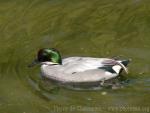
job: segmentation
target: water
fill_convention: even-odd
[[[0,0],[0,49],[1,47],[0,56],[0,113],[59,113],[63,112],[67,113],[71,112],[78,113],[101,113],[99,112],[107,113],[111,112],[114,113],[119,112],[134,113],[145,113],[150,112],[150,65],[150,22],[150,4],[149,6],[150,1],[146,0],[125,0],[127,1],[119,0],[67,0],[32,0],[34,1],[26,0],[22,1],[18,0]],[[41,80],[39,72],[39,66],[32,69],[27,68],[28,65],[36,55],[37,50],[44,47],[53,47],[58,49],[61,53],[63,57],[74,56],[110,57],[120,55],[125,58],[131,58],[132,62],[129,66],[130,73],[127,75],[122,87],[113,89],[107,88],[96,90],[74,90],[63,87],[58,87],[57,85]]]

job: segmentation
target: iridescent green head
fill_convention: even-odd
[[[60,53],[55,49],[53,48],[43,48],[45,49],[40,49],[38,52],[37,56],[37,60],[40,62],[49,62],[47,61],[55,63],[62,64],[62,61]]]
[[[28,67],[32,67],[36,64],[43,64],[44,62],[48,62],[52,65],[57,64],[61,65],[62,63],[61,55],[60,54],[56,49],[52,48],[43,48],[45,49],[40,49],[38,52],[37,57],[32,63],[28,65]]]

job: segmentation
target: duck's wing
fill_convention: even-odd
[[[69,73],[83,72],[88,70],[97,69],[102,68],[100,67],[112,66],[116,64],[115,60],[107,58],[99,58],[83,57],[69,57],[71,58],[67,58],[63,59],[63,64],[62,68],[63,66],[62,70],[65,72],[71,74]]]
[[[90,82],[103,81],[111,79],[117,76],[119,74],[113,73],[111,73],[106,71],[102,69],[90,69],[92,70],[87,70],[83,72],[79,72],[71,74],[70,76],[69,74],[70,79],[72,79],[72,81],[77,82]]]
[[[100,83],[101,80],[102,82],[109,79],[116,77],[119,74],[114,73],[110,73],[102,69],[92,69],[79,72],[70,73],[66,73],[66,72],[61,70],[60,67],[61,66],[55,66],[51,67],[51,68],[47,66],[48,67],[43,68],[45,69],[41,71],[43,76],[52,80],[57,81],[61,83],[70,84],[91,83],[89,84],[94,83],[94,84],[96,83]],[[59,68],[60,70],[57,69]]]
[[[60,83],[72,84],[76,83],[74,84],[87,83],[91,83],[89,84],[95,83],[93,84],[98,83],[100,83],[100,81],[103,82],[103,81],[111,79],[117,76],[119,74],[113,73],[113,74],[106,71],[102,69],[94,69],[88,70],[81,72],[71,73],[67,73],[63,71],[54,70],[54,67],[53,69],[51,68],[47,68],[44,72],[44,76],[50,79],[57,81],[61,82]]]

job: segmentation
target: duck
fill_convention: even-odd
[[[79,57],[79,56],[64,58],[62,59],[61,55],[59,51],[53,48],[43,48],[38,51],[37,56],[34,61],[30,64],[29,63],[28,67],[32,67],[37,64],[39,64],[41,68],[41,76],[49,80],[57,82],[63,84],[74,84],[72,85],[81,84],[79,85],[85,84],[92,85],[99,84],[103,84],[105,81],[110,80],[119,76],[123,70],[126,74],[128,74],[128,70],[127,65],[129,64],[130,60],[131,59],[127,59],[109,58],[103,58],[83,57]]]

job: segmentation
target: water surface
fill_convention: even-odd
[[[101,113],[99,112],[107,113],[111,112],[142,113],[150,112],[150,65],[150,1],[146,0],[91,0],[32,0],[23,0],[25,1],[17,0],[0,0],[0,49],[1,47],[0,56],[0,113],[48,113],[63,112],[68,113],[72,112],[77,113]],[[81,91],[72,90],[62,87],[57,87],[56,85],[41,81],[41,79],[38,66],[32,69],[27,68],[28,65],[36,55],[37,50],[44,47],[53,47],[59,50],[63,57],[76,56],[106,57],[119,56],[126,58],[131,58],[132,62],[129,67],[130,73],[126,77],[123,87],[114,89],[106,88],[99,90],[79,90]]]

